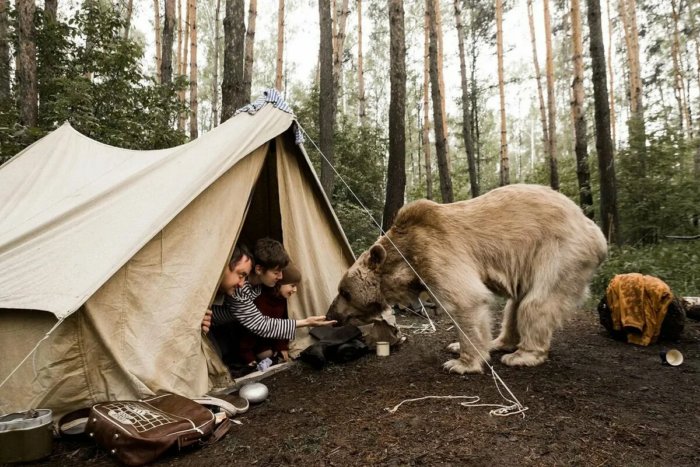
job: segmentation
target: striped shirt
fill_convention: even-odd
[[[243,287],[235,290],[233,295],[224,294],[223,305],[212,304],[212,325],[218,325],[233,321],[237,321],[245,328],[254,334],[263,338],[292,340],[295,336],[296,320],[271,318],[262,314],[252,301],[261,294],[261,285],[252,286],[247,280]]]

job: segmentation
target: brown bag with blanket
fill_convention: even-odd
[[[187,398],[173,394],[166,394],[139,401],[119,401],[99,403],[91,408],[85,431],[91,437],[101,446],[105,448],[125,464],[132,466],[139,466],[153,461],[166,451],[175,446],[179,449],[196,443],[211,444],[225,435],[230,427],[230,421],[227,416],[216,426],[217,417],[214,413],[202,405]]]

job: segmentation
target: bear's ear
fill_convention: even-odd
[[[375,268],[379,267],[385,261],[386,257],[386,251],[380,244],[376,244],[371,247],[370,252],[370,256],[369,261],[370,267]]]

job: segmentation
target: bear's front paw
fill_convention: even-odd
[[[460,352],[460,344],[459,342],[455,342],[448,345],[447,348],[448,351],[455,354],[459,354]]]
[[[518,351],[508,354],[502,356],[501,361],[504,364],[510,366],[537,366],[544,362],[547,358],[547,354],[540,352],[530,352],[519,350]]]
[[[471,374],[479,374],[483,373],[483,369],[481,363],[478,361],[472,361],[468,363],[460,359],[453,359],[449,360],[443,364],[443,368],[451,373],[457,373],[461,375],[466,373]]]

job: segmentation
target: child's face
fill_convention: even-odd
[[[297,284],[293,283],[291,284],[285,284],[280,286],[279,291],[280,296],[285,299],[289,299],[291,296],[297,292]]]
[[[267,287],[274,287],[277,283],[283,276],[281,268],[277,267],[265,270],[260,265],[256,265],[256,273],[259,277],[260,281]]]
[[[226,265],[224,269],[223,277],[220,284],[219,290],[224,293],[231,295],[235,289],[243,286],[252,268],[252,263],[250,258],[244,255],[236,264],[232,270],[229,265]]]

